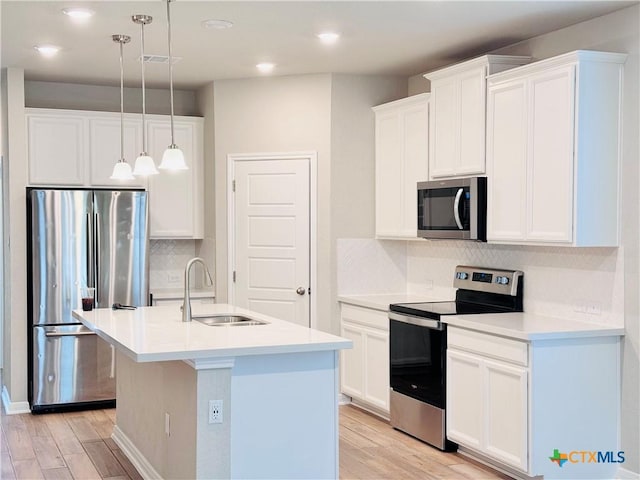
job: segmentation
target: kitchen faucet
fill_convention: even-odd
[[[212,286],[213,284],[212,278],[206,265],[203,259],[199,257],[195,257],[188,261],[185,268],[184,295],[182,310],[182,322],[190,322],[192,319],[190,299],[190,271],[192,266],[196,263],[201,263],[204,269],[206,276],[206,282],[208,286]]]

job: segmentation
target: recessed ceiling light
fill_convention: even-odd
[[[60,49],[61,48],[53,45],[38,45],[33,47],[42,55],[46,57],[52,57],[57,54]]]
[[[323,43],[328,44],[332,44],[336,43],[340,36],[340,34],[333,32],[324,32],[317,34],[317,36]]]
[[[201,22],[202,28],[209,29],[215,29],[219,30],[231,28],[234,24],[230,21],[218,19],[209,19]]]
[[[264,62],[266,63],[260,63],[256,65],[256,68],[262,73],[267,73],[271,72],[274,68],[276,64]]]
[[[94,15],[94,11],[86,8],[76,7],[66,8],[62,10],[64,14],[75,20],[85,20],[89,18]]]

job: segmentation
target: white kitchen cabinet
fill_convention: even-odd
[[[528,394],[528,368],[511,362],[527,363],[526,343],[489,336],[455,328],[449,328],[447,356],[447,437],[454,442],[467,446],[519,470],[527,471],[528,465]]]
[[[529,62],[530,58],[518,56],[487,55],[423,75],[431,82],[431,109],[429,125],[429,178],[433,180],[449,177],[483,174],[485,170],[486,94],[486,75],[498,72]]]
[[[389,337],[388,312],[341,303],[341,335],[353,341],[353,348],[342,351],[340,364],[341,382],[341,392],[351,397],[353,402],[387,416],[389,415],[389,391],[390,387],[389,372]]]
[[[75,186],[82,186],[85,181],[85,173],[88,169],[87,161],[88,147],[88,141],[86,129],[86,119],[83,115],[68,111],[55,111],[47,110],[36,113],[32,109],[27,109],[26,120],[27,124],[29,179],[30,185]]]
[[[110,178],[115,164],[121,157],[121,133],[120,116],[111,114],[101,115],[94,114],[88,117],[89,129],[89,148],[90,168],[88,185],[94,186],[115,187],[119,188],[123,186],[145,188],[147,180],[143,177],[138,177],[130,181],[114,180]],[[127,115],[124,121],[123,141],[124,145],[124,156],[127,162],[133,167],[136,159],[142,149],[142,125],[140,116]]]
[[[537,338],[533,340],[520,340],[448,325],[447,329],[446,430],[448,439],[459,444],[459,450],[490,463],[515,477],[540,475],[546,478],[614,478],[617,465],[569,464],[565,472],[548,459],[556,449],[566,454],[574,450],[595,449],[617,451],[620,380],[620,344],[618,335],[594,337]]]
[[[158,175],[149,177],[150,238],[203,238],[204,222],[203,206],[204,202],[204,165],[202,148],[203,138],[203,119],[188,117],[177,117],[174,122],[175,142],[182,150],[189,170],[171,172],[163,171]],[[159,166],[165,149],[171,143],[170,122],[167,116],[149,116],[146,122],[149,153]]]
[[[417,238],[417,195],[416,182],[426,180],[428,175],[428,158],[429,94],[421,94],[374,107],[375,116],[376,158],[376,237],[381,238]]]
[[[586,246],[617,246],[619,236],[619,175],[622,68],[627,55],[596,52],[577,51],[493,75],[488,79],[487,134],[487,174],[488,178],[487,239],[492,242]]]

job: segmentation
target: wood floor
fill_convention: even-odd
[[[27,414],[1,416],[0,442],[1,446],[1,465],[0,478],[28,480],[37,479],[116,479],[120,480],[141,478],[135,469],[110,438],[115,420],[115,409],[107,409],[69,413],[35,415]],[[395,430],[386,422],[353,406],[341,406],[340,411],[340,479],[396,479],[400,480],[427,479],[505,479],[509,478],[478,464],[473,463],[456,453],[444,453]]]

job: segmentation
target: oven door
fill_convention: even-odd
[[[392,390],[442,409],[445,409],[445,383],[446,373],[445,369],[446,353],[446,326],[438,321],[390,312],[390,385]]]

